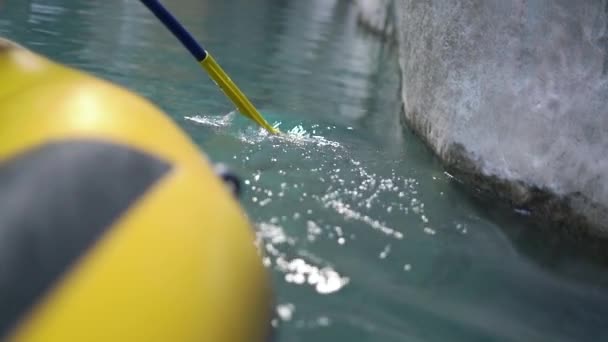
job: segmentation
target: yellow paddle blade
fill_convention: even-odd
[[[277,134],[280,132],[268,123],[257,110],[253,105],[209,53],[206,56],[200,63],[202,66],[216,83],[233,102],[241,113],[257,123],[269,132],[273,134]]]

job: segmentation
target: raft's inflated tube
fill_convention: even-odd
[[[207,160],[185,134],[154,105],[126,90],[78,71],[60,65],[3,40],[0,49],[0,339],[15,341],[223,341],[265,341],[269,335],[270,305],[270,282],[254,244],[253,231],[238,203]]]

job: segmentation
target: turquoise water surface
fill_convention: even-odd
[[[193,0],[165,1],[171,9],[210,51],[272,124],[278,124],[287,137],[271,137],[234,112],[230,103],[180,45],[137,1],[20,0],[0,2],[0,34],[54,59],[128,87],[159,105],[191,136],[212,161],[226,163],[244,180],[245,191],[240,199],[256,229],[259,247],[265,252],[265,264],[271,269],[277,298],[275,324],[283,341],[608,341],[608,275],[606,269],[584,256],[582,252],[526,223],[525,212],[513,212],[490,201],[472,198],[437,162],[426,147],[400,123],[398,66],[393,46],[360,28],[350,0]]]

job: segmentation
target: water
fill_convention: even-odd
[[[241,201],[256,228],[259,246],[265,251],[265,263],[272,272],[277,298],[275,322],[281,341],[568,341],[597,340],[608,337],[605,321],[608,314],[608,279],[606,270],[574,248],[526,223],[525,213],[513,213],[492,202],[473,199],[445,172],[418,139],[399,125],[398,70],[392,46],[359,28],[350,1],[330,0],[289,1],[283,0],[172,1],[170,8],[217,59],[269,120],[289,134],[285,137],[270,137],[234,112],[230,103],[176,41],[137,1],[22,0],[4,2],[0,10],[0,34],[71,66],[77,67],[125,86],[145,96],[164,109],[199,145],[213,162],[226,162],[246,183]]]

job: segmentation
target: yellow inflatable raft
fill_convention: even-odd
[[[7,41],[0,41],[0,338],[12,341],[207,341],[212,342],[267,341],[270,333],[271,293],[269,279],[254,244],[254,233],[239,205],[206,158],[183,132],[154,105],[124,89],[81,72],[57,64]]]

